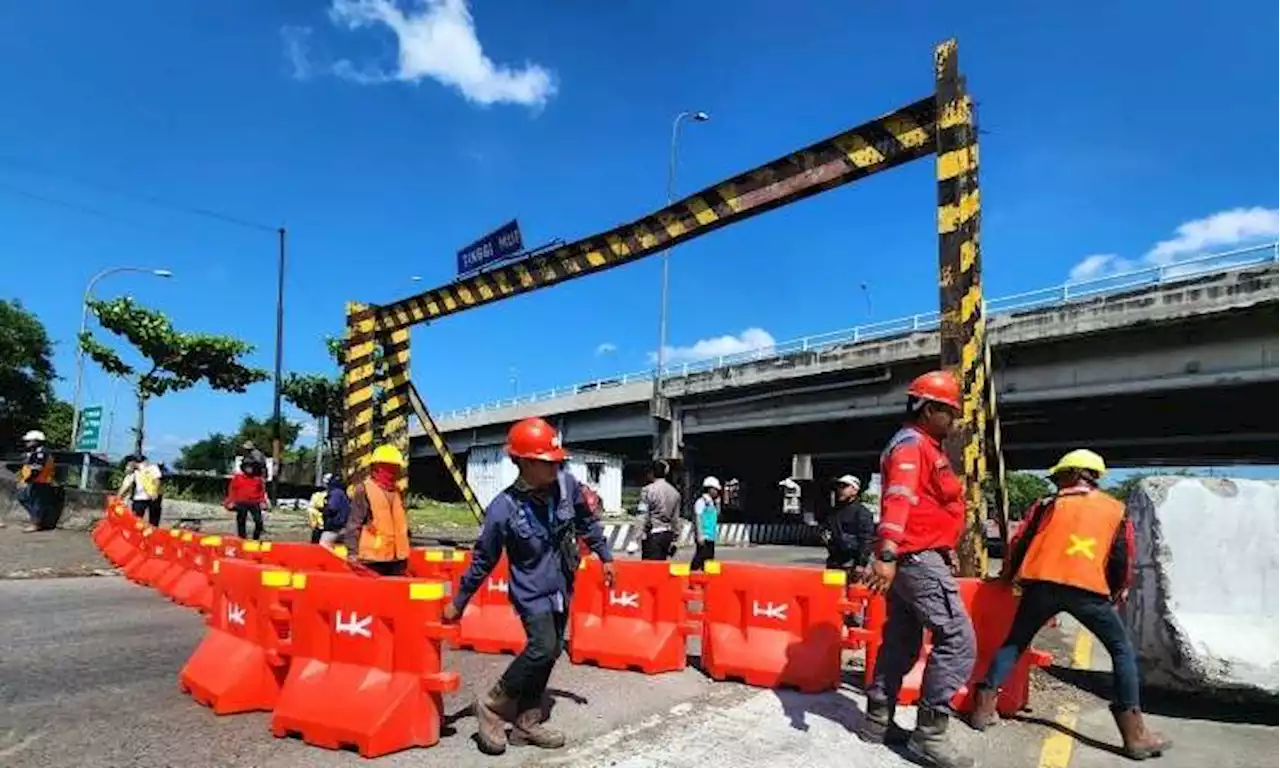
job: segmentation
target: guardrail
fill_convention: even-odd
[[[1198,257],[1084,281],[1066,283],[1047,288],[986,300],[985,309],[987,316],[1052,307],[1136,289],[1177,282],[1201,276],[1229,272],[1275,262],[1280,258],[1280,242],[1266,244]],[[805,337],[732,355],[712,357],[663,367],[663,379],[673,378],[800,353],[818,351],[845,344],[869,341],[938,328],[939,312],[933,311]],[[439,415],[440,419],[458,418],[482,412],[644,382],[652,382],[655,371],[650,369],[601,378],[444,412]]]

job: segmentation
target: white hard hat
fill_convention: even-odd
[[[708,476],[703,480],[702,487],[705,488],[710,488],[720,491],[722,488],[720,481],[714,476]]]
[[[857,477],[849,474],[845,474],[836,479],[836,484],[843,485],[849,485],[860,489],[860,482]]]
[[[625,550],[628,554],[634,554],[640,551],[640,546],[638,542],[633,540],[626,545]]]
[[[24,442],[46,442],[46,435],[40,430],[31,430],[25,434],[23,438]]]

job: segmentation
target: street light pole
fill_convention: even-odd
[[[84,352],[79,339],[86,333],[89,311],[88,304],[92,297],[92,289],[98,281],[109,275],[122,272],[142,272],[165,278],[173,277],[171,270],[129,266],[106,269],[93,276],[86,286],[82,299],[82,312],[79,329],[76,339],[76,374],[73,401],[73,418],[69,449],[74,449],[77,442],[80,413],[84,365]]]
[[[274,466],[271,482],[271,499],[273,504],[278,501],[278,485],[281,469],[282,447],[281,412],[282,357],[284,298],[284,283],[286,252],[286,229],[281,227],[277,229],[278,239],[278,263],[274,377],[273,408],[272,453]]]
[[[660,308],[658,347],[656,357],[656,367],[653,379],[653,393],[652,398],[654,406],[658,405],[661,392],[661,379],[665,367],[667,342],[669,295],[669,260],[671,248],[666,248],[662,254],[661,269]],[[685,119],[691,119],[697,122],[704,122],[710,119],[709,114],[703,111],[682,111],[673,118],[669,150],[669,159],[667,189],[667,206],[671,205],[675,199],[679,130]],[[654,449],[655,455],[661,451],[660,440],[655,433]],[[660,430],[657,426],[657,415],[655,412],[655,429]]]

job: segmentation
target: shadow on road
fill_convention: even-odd
[[[1125,756],[1120,746],[1101,741],[1069,728],[1054,720],[1026,715],[1018,714],[1009,719],[1030,724],[1034,724],[1063,733],[1078,742],[1099,750],[1123,757]]]
[[[1280,724],[1280,699],[1257,694],[1242,694],[1230,697],[1180,693],[1161,689],[1144,688],[1142,695],[1142,707],[1145,713],[1176,718],[1207,720],[1235,724],[1272,725]],[[1045,671],[1054,678],[1106,700],[1111,700],[1112,676],[1110,672],[1071,669],[1053,665]]]

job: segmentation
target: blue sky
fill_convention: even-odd
[[[340,330],[345,300],[384,302],[451,279],[456,249],[517,215],[528,243],[585,235],[649,211],[663,201],[670,119],[682,109],[707,110],[712,121],[685,126],[678,187],[689,192],[926,95],[931,91],[931,45],[958,35],[962,66],[981,105],[984,274],[989,297],[1273,237],[1276,227],[1276,7],[1273,3],[1125,3],[1041,4],[1005,2],[902,12],[892,4],[736,2],[683,3],[483,2],[361,0],[86,3],[46,0],[0,6],[4,110],[0,126],[0,259],[6,267],[5,291],[38,313],[58,342],[59,393],[70,400],[80,291],[91,273],[125,263],[173,269],[173,280],[122,274],[99,283],[99,296],[128,294],[165,311],[184,329],[237,334],[258,345],[254,363],[272,365],[275,236],[145,203],[143,196],[290,229],[285,364],[288,371],[320,371],[328,366],[321,338]],[[672,262],[672,357],[781,340],[936,309],[933,165],[922,161],[681,246]],[[434,409],[446,409],[511,394],[513,370],[522,393],[646,366],[656,345],[659,263],[651,260],[415,330],[413,376]],[[148,444],[162,456],[212,430],[232,430],[242,415],[270,410],[269,384],[237,396],[194,389],[150,404]],[[111,381],[89,365],[86,401],[111,403]],[[133,399],[121,391],[116,445],[122,447]]]

